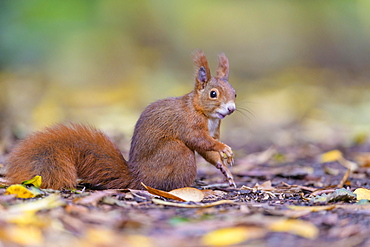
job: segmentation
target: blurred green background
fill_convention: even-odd
[[[230,82],[238,92],[237,105],[240,110],[223,120],[222,138],[236,149],[248,145],[291,145],[297,142],[323,142],[331,144],[348,144],[365,140],[370,130],[370,1],[226,1],[164,0],[132,1],[94,0],[79,1],[73,0],[54,1],[24,0],[0,1],[0,113],[2,146],[11,134],[21,138],[33,130],[40,129],[50,124],[68,120],[93,124],[114,135],[121,132],[127,145],[137,118],[146,105],[158,99],[186,94],[193,88],[193,67],[191,53],[197,49],[202,49],[206,54],[213,72],[217,64],[217,54],[224,51],[230,60]]]

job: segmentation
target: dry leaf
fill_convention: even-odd
[[[370,165],[370,153],[368,152],[365,152],[361,153],[356,153],[355,158],[356,161],[360,166],[365,167],[369,167]]]
[[[321,211],[326,210],[330,210],[335,208],[335,205],[321,206],[298,206],[292,205],[287,207],[290,209],[300,211],[302,210],[303,211],[307,210],[313,212]]]
[[[240,189],[243,190],[248,189],[246,190],[258,191],[256,190],[267,191],[274,191],[277,189],[271,185],[271,181],[269,180],[267,181],[266,181],[260,185],[261,184],[256,183],[254,187],[253,188],[246,186],[243,185]]]
[[[359,188],[354,191],[354,194],[356,194],[356,198],[358,201],[363,199],[370,200],[370,190],[368,189],[363,188]]]
[[[142,183],[142,184],[148,192],[152,193],[152,194],[167,198],[185,202],[186,201],[200,202],[204,198],[204,194],[202,191],[195,188],[188,187],[176,189],[169,192],[167,192],[149,187]]]
[[[186,201],[189,201],[198,202],[202,201],[204,197],[204,193],[202,191],[195,188],[187,187],[183,188],[181,188],[170,191],[169,193],[178,197]]]
[[[258,183],[254,186],[256,187],[260,190],[265,191],[272,191],[276,190],[275,187],[272,187],[272,184],[270,180],[266,181],[260,185]]]
[[[239,244],[250,239],[261,238],[267,231],[258,227],[249,226],[249,227],[239,226],[241,227],[235,227],[219,229],[214,231],[210,232],[203,236],[202,241],[203,244],[208,246],[228,246],[232,245]]]
[[[23,246],[37,246],[42,245],[43,241],[43,237],[40,229],[36,227],[32,226],[13,226],[11,227],[2,227],[0,230],[0,239],[4,240],[13,244],[15,244]]]
[[[152,239],[147,236],[135,234],[136,235],[130,235],[126,236],[127,240],[127,241],[129,244],[129,246],[136,247],[150,247],[154,246],[153,241]]]
[[[338,150],[334,150],[321,154],[319,159],[321,163],[333,162],[337,161],[338,162],[343,166],[351,170],[352,171],[358,169],[358,164],[355,163],[344,158],[342,152]]]
[[[356,199],[356,195],[352,192],[343,188],[341,189],[337,189],[333,192],[328,194],[322,194],[311,198],[310,201],[314,203],[325,203],[343,201],[351,201]]]
[[[179,200],[177,201],[182,201],[184,202],[185,200],[167,192],[160,190],[155,189],[151,187],[144,185],[146,184],[141,183],[144,188],[149,192],[152,194],[164,197],[170,199]]]
[[[154,198],[152,199],[153,203],[162,205],[178,207],[191,208],[204,208],[216,206],[224,204],[232,204],[235,202],[231,200],[222,200],[209,203],[188,204],[181,203],[177,203],[165,201]]]
[[[318,229],[315,225],[310,222],[296,219],[281,219],[283,220],[279,220],[272,223],[268,226],[270,230],[277,232],[288,232],[305,238],[312,239],[316,239],[319,233]]]
[[[319,157],[321,163],[325,163],[337,161],[343,157],[342,152],[338,150],[333,150],[331,151],[330,151],[320,155],[320,159]]]
[[[28,213],[28,212],[32,213],[41,210],[45,209],[49,209],[61,206],[65,204],[65,203],[58,194],[52,194],[44,198],[34,201],[19,204],[15,205],[9,207],[8,213]]]

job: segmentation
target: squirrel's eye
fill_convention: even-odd
[[[217,98],[217,92],[213,90],[210,92],[210,97],[213,98]]]

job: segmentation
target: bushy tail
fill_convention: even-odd
[[[86,183],[90,184],[95,187],[106,188],[126,188],[131,181],[126,162],[119,150],[108,137],[98,130],[92,127],[78,124],[58,124],[39,132],[36,132],[20,142],[18,146],[10,153],[6,162],[7,170],[6,177],[10,183],[20,183],[37,175],[42,176],[43,182],[41,188],[48,188],[56,189],[69,188],[75,188],[77,184],[77,178],[81,179]]]

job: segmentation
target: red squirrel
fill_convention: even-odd
[[[96,188],[106,189],[111,188],[126,188],[141,189],[141,182],[148,186],[163,190],[170,190],[193,185],[196,174],[196,152],[222,172],[230,185],[235,187],[233,177],[227,166],[233,164],[233,152],[229,146],[219,141],[221,119],[234,112],[236,108],[235,103],[236,93],[232,86],[228,83],[229,63],[227,58],[223,53],[219,55],[219,62],[215,77],[211,76],[207,59],[202,51],[196,51],[193,56],[196,67],[194,89],[186,95],[159,100],[149,105],[142,113],[136,124],[132,138],[128,161],[126,161],[119,150],[109,138],[100,131],[90,126],[79,124],[57,124],[42,131],[33,133],[18,144],[9,155],[6,162],[7,170],[6,177],[10,183],[19,183],[38,175],[42,176],[42,188],[62,189],[76,188],[78,177]]]

